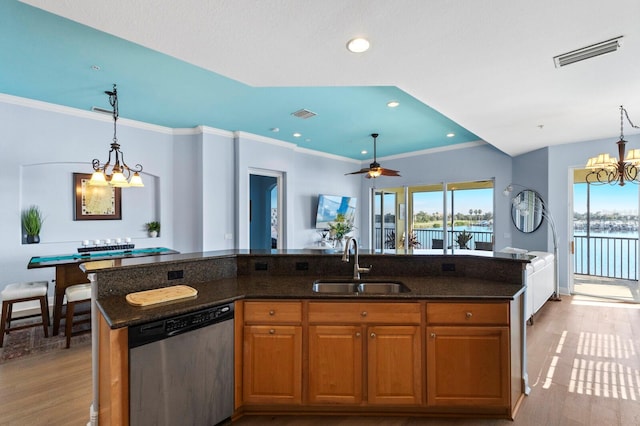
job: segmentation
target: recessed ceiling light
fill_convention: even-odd
[[[370,44],[368,40],[364,38],[355,38],[351,40],[347,43],[347,47],[350,52],[355,53],[362,53],[368,50],[370,46]]]
[[[448,133],[446,136],[449,138],[451,138],[455,136],[455,134],[453,133]]]
[[[401,104],[398,101],[394,100],[390,101],[387,104],[388,107],[393,108],[397,107]]]
[[[270,131],[275,132],[279,132],[280,129],[276,127],[274,127],[270,129]]]
[[[362,154],[364,155],[368,153],[368,151],[366,150],[362,150],[361,153]]]
[[[294,132],[296,133],[293,133],[293,136],[297,138],[301,137],[302,135],[302,134],[298,132]]]

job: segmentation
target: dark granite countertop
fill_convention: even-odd
[[[472,299],[479,300],[511,300],[519,296],[524,289],[523,285],[466,277],[445,277],[441,276],[427,277],[370,277],[376,280],[400,281],[410,288],[411,292],[392,294],[349,294],[313,293],[312,286],[314,280],[307,276],[269,276],[265,277],[247,276],[239,276],[232,278],[226,278],[200,283],[188,284],[199,292],[195,298],[144,307],[136,307],[128,304],[124,295],[103,297],[97,300],[98,306],[111,328],[121,328],[186,313],[224,303],[228,303],[240,299],[285,299],[369,301],[410,300]],[[322,279],[349,279],[343,276],[327,276]]]
[[[86,272],[93,272],[108,269],[117,269],[135,268],[141,266],[153,264],[188,262],[209,259],[213,257],[217,257],[266,256],[276,255],[283,256],[298,256],[302,255],[319,257],[333,256],[339,258],[343,250],[327,249],[304,249],[260,250],[232,249],[207,252],[181,253],[175,252],[159,256],[137,257],[129,257],[104,261],[84,261],[80,268]],[[441,250],[405,250],[401,249],[393,250],[386,250],[382,253],[360,248],[360,256],[386,257],[391,256],[404,257],[408,256],[415,257],[439,257],[443,258],[452,257],[478,257],[500,259],[527,263],[534,257],[527,254],[496,252],[473,250],[458,250],[444,254]]]

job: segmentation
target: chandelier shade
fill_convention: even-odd
[[[624,134],[623,130],[625,117],[630,125],[634,128],[640,128],[632,123],[629,118],[626,109],[620,105],[620,138],[616,143],[618,147],[618,157],[612,157],[607,153],[600,154],[594,157],[589,158],[585,166],[590,171],[586,176],[586,181],[591,184],[607,184],[624,186],[627,182],[638,183],[638,167],[640,164],[640,149],[634,149],[625,154],[627,140],[624,140]]]
[[[107,161],[103,164],[97,159],[92,159],[93,173],[88,185],[95,186],[106,186],[110,185],[116,187],[144,187],[140,174],[143,168],[141,164],[136,164],[134,168],[128,166],[124,160],[124,154],[120,149],[117,137],[117,120],[119,116],[118,103],[118,98],[116,84],[113,84],[113,91],[104,91],[109,97],[109,102],[113,110],[112,114],[114,126],[112,143],[111,143]]]

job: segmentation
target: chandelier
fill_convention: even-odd
[[[143,168],[140,164],[136,164],[135,168],[131,168],[124,162],[124,155],[120,148],[117,138],[117,129],[116,125],[118,117],[118,101],[116,84],[113,84],[113,91],[104,91],[109,97],[109,102],[113,109],[113,120],[114,124],[113,137],[108,156],[107,162],[102,165],[98,159],[93,159],[92,163],[94,171],[88,185],[99,186],[105,186],[110,185],[116,187],[144,187],[140,174]],[[113,165],[112,162],[112,154],[113,156]]]
[[[586,176],[586,182],[596,184],[607,184],[624,186],[626,182],[638,183],[638,168],[640,164],[640,149],[636,149],[629,151],[625,159],[625,146],[627,142],[624,140],[623,129],[625,116],[629,124],[634,128],[640,128],[632,123],[628,116],[626,109],[620,105],[620,140],[617,142],[618,148],[619,161],[616,157],[610,157],[609,154],[600,154],[589,159],[585,168],[591,170]]]

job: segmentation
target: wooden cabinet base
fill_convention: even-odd
[[[236,302],[236,418],[248,415],[323,415],[410,416],[441,418],[498,419],[513,419],[523,398],[522,349],[522,299],[507,301],[431,301],[421,302],[325,301],[315,300],[287,301],[269,300]]]
[[[246,404],[234,414],[233,419],[254,415],[280,415],[284,416],[309,415],[319,416],[348,415],[378,416],[383,417],[404,416],[434,418],[504,419],[513,420],[513,416],[505,409],[454,408],[432,408],[420,406],[405,407],[397,406],[384,407],[367,405],[357,406],[333,405],[326,404],[310,405],[270,405]]]

